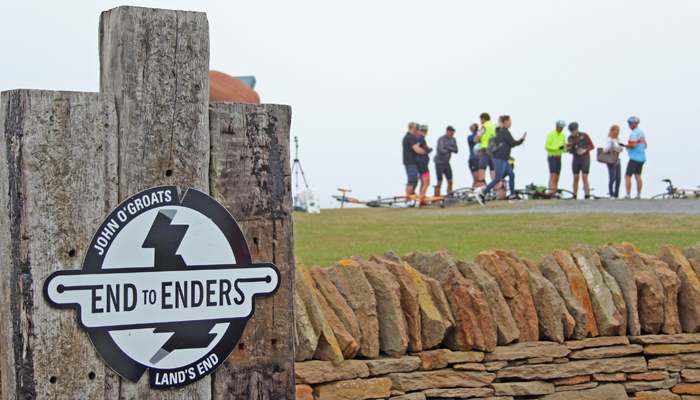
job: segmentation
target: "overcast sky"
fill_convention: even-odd
[[[697,162],[700,144],[696,131],[700,85],[700,2],[696,1],[389,1],[319,2],[293,1],[137,1],[138,6],[202,11],[208,14],[211,43],[210,68],[236,76],[254,75],[262,102],[292,105],[292,134],[300,139],[299,157],[309,184],[316,184],[323,207],[337,206],[331,198],[338,188],[352,189],[352,195],[364,199],[403,194],[406,180],[400,144],[410,120],[430,125],[427,141],[432,147],[447,125],[454,125],[460,152],[451,159],[456,188],[471,185],[466,138],[468,127],[482,113],[511,115],[513,136],[528,132],[526,143],[512,151],[518,188],[532,182],[546,186],[548,174],[544,141],[558,119],[577,121],[598,147],[603,145],[611,124],[620,125],[624,142],[630,134],[625,121],[631,115],[638,116],[649,143],[642,198],[664,191],[663,178],[671,178],[678,187],[694,188],[700,185]],[[0,0],[0,90],[23,88],[97,92],[99,88],[98,27],[100,12],[124,3],[98,0],[26,1]],[[607,194],[607,167],[593,160],[590,178],[595,195]],[[565,155],[560,187],[572,187],[571,157]],[[629,159],[623,154],[623,173]]]

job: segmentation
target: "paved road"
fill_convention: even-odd
[[[611,213],[634,214],[655,214],[692,215],[700,215],[700,199],[684,199],[654,200],[643,199],[639,200],[530,200],[518,203],[494,202],[487,202],[485,207],[475,205],[480,208],[470,206],[468,210],[459,210],[451,211],[448,206],[441,212],[446,213],[574,213]]]

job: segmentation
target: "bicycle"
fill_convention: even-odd
[[[662,182],[667,182],[668,186],[665,193],[658,194],[650,198],[653,199],[665,199],[696,198],[700,197],[700,189],[681,189],[673,186],[671,179],[663,179]]]
[[[575,198],[573,192],[566,189],[558,188],[548,188],[544,186],[539,186],[532,183],[527,185],[525,189],[516,189],[516,194],[521,197],[524,197],[531,200],[552,199],[570,200]],[[549,193],[553,191],[555,193]]]

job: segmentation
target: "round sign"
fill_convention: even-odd
[[[105,219],[94,236],[85,257],[82,270],[67,270],[54,272],[44,283],[44,296],[52,306],[60,308],[77,308],[77,323],[87,332],[95,348],[106,363],[121,376],[136,383],[148,368],[150,387],[165,389],[191,384],[211,373],[226,360],[236,346],[255,307],[254,298],[273,295],[280,286],[280,273],[275,265],[267,263],[253,264],[246,241],[236,221],[220,203],[200,191],[189,189],[180,203],[176,186],[161,186],[145,190],[124,201]]]

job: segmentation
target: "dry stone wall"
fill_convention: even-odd
[[[392,251],[366,259],[358,255],[341,259],[329,268],[305,267],[300,259],[296,265],[296,373],[298,400],[361,399],[421,400],[426,399],[616,399],[663,399],[700,400],[700,243],[682,250],[667,244],[656,255],[644,254],[631,244],[610,243],[596,250],[586,245],[576,245],[568,250],[556,250],[537,263],[498,249],[481,252],[474,261],[454,260],[446,249],[433,253],[418,251],[400,257]]]

